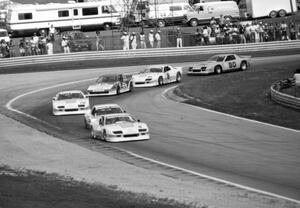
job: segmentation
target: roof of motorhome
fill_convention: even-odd
[[[197,3],[193,5],[194,6],[209,5],[213,5],[228,4],[233,4],[237,5],[238,4],[234,1],[212,1],[214,2],[211,2]]]
[[[55,9],[74,8],[80,8],[94,6],[100,6],[106,4],[106,5],[110,5],[110,1],[108,0],[106,1],[91,2],[79,3],[57,3],[39,4],[22,4],[14,5],[8,9],[11,10],[22,10],[20,11],[29,10],[48,10]]]

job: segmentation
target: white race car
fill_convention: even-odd
[[[117,95],[121,93],[129,92],[133,90],[132,76],[131,75],[117,74],[109,74],[107,75],[103,75],[98,78],[96,82],[96,84],[90,85],[87,90],[89,96],[96,96],[113,95]]]
[[[115,104],[102,104],[100,105],[96,105],[92,107],[93,108],[86,113],[85,112],[84,119],[84,124],[87,129],[90,129],[92,125],[92,123],[98,122],[100,117],[103,115],[110,114],[116,114],[125,113],[125,112],[119,105]]]
[[[75,91],[65,91],[57,93],[55,97],[53,97],[52,102],[53,115],[65,115],[82,114],[86,113],[89,109],[90,107],[89,103],[89,99],[82,91],[78,91],[74,90]]]
[[[134,141],[139,140],[146,140],[150,139],[148,125],[136,120],[133,117],[126,113],[120,114],[109,114],[101,116],[98,123],[93,123],[91,130],[91,135],[93,139],[100,139],[105,141],[114,142]]]
[[[158,86],[169,83],[176,82],[180,82],[182,77],[182,67],[173,67],[169,65],[153,65],[155,66],[150,66],[148,67],[143,71],[138,74],[132,76],[134,87],[143,87]]]
[[[222,54],[218,55],[215,55],[210,58],[206,61],[200,62],[199,63],[194,65],[194,66],[189,67],[187,74],[189,75],[206,74],[210,74],[214,73],[216,74],[220,74],[224,72],[240,70],[246,70],[250,67],[251,57],[252,56],[241,56],[234,54]]]

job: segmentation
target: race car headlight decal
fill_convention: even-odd
[[[139,132],[146,132],[148,130],[146,129],[139,129]]]
[[[122,134],[122,131],[113,131],[114,134]]]
[[[57,106],[57,108],[66,108],[63,106]]]

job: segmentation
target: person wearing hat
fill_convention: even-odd
[[[62,38],[61,45],[64,51],[64,53],[70,53],[69,43],[66,36],[63,36]]]
[[[125,31],[124,30],[123,34],[120,39],[121,39],[121,40],[123,44],[123,50],[129,50],[129,36],[127,32]]]
[[[176,33],[176,47],[179,48],[183,47],[182,41],[182,37],[183,37],[182,33],[179,27],[178,26]]]
[[[151,29],[148,35],[148,39],[150,44],[150,47],[153,48],[154,46],[154,34],[152,29]]]
[[[157,48],[161,48],[161,32],[162,31],[158,30],[155,35],[156,46]]]
[[[132,32],[130,38],[131,48],[134,50],[136,50],[137,46],[137,40],[136,33],[134,32]]]
[[[142,31],[139,36],[140,42],[140,47],[143,49],[147,48],[146,44],[146,40],[144,32]]]

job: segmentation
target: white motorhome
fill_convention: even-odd
[[[241,13],[241,17],[244,18],[256,18],[265,17],[270,16],[268,17],[274,18],[278,16],[281,17],[285,16],[293,11],[294,12],[298,11],[297,10],[297,4],[296,0],[271,0],[273,1],[267,0],[240,0],[239,5]]]
[[[74,29],[79,29],[83,31],[99,29],[104,28],[104,29],[120,25],[120,15],[110,3],[110,0],[107,1],[80,3],[71,3],[61,4],[57,3],[30,5],[21,5],[12,7],[8,9],[7,20],[7,27],[12,36],[17,36],[34,33],[43,30],[47,31],[52,24],[57,31],[62,31]]]
[[[234,1],[221,1],[219,2],[212,2],[198,3],[194,5],[193,6],[194,10],[188,12],[185,17],[185,22],[194,27],[198,25],[200,23],[208,23],[212,17],[216,18],[217,20],[222,14],[224,17],[228,17],[232,19],[238,19],[240,18],[239,9],[237,3]]]

